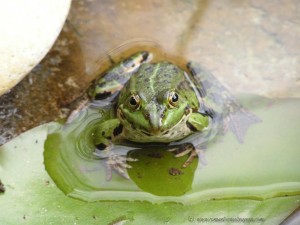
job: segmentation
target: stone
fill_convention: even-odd
[[[70,8],[71,0],[47,0],[43,1],[37,0],[17,0],[11,1],[7,0],[1,2],[0,13],[0,95],[2,95],[14,86],[41,61],[52,46],[61,30]]]

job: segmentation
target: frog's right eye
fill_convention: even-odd
[[[177,107],[179,102],[179,97],[177,93],[173,91],[171,93],[170,91],[168,98],[169,106],[172,108]]]
[[[129,103],[132,109],[138,109],[140,105],[140,97],[137,95],[132,95],[129,100]]]

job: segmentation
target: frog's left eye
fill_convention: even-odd
[[[137,95],[132,95],[129,100],[129,102],[130,106],[134,109],[138,109],[138,108],[140,104],[140,97]]]
[[[169,96],[168,97],[168,101],[171,107],[175,107],[178,106],[179,98],[178,94],[175,92],[170,92]]]

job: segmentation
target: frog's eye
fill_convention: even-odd
[[[168,97],[168,101],[171,107],[175,107],[178,106],[179,98],[178,94],[175,92],[170,92],[169,96]]]
[[[137,95],[132,95],[129,100],[129,102],[130,106],[134,109],[137,109],[139,107],[140,103],[140,97]]]

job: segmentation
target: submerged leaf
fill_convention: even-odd
[[[244,198],[261,200],[280,196],[300,194],[300,173],[297,168],[297,161],[299,141],[297,134],[297,130],[300,123],[298,100],[287,100],[249,99],[244,100],[264,122],[252,127],[247,134],[244,144],[239,143],[231,133],[210,143],[204,152],[207,164],[203,164],[204,159],[200,158],[200,163],[194,162],[190,167],[182,169],[181,166],[188,156],[176,158],[164,147],[146,146],[142,150],[121,146],[115,146],[115,152],[133,158],[138,158],[138,162],[129,162],[132,168],[128,169],[129,181],[114,173],[111,180],[107,182],[106,177],[105,159],[101,160],[93,155],[94,149],[91,137],[94,129],[100,121],[106,119],[110,111],[89,111],[87,116],[83,117],[76,123],[61,127],[48,136],[45,146],[45,163],[47,171],[61,190],[68,195],[88,201],[111,200],[145,200],[153,202],[166,202],[173,201],[188,204],[210,199]],[[293,115],[292,120],[286,120],[284,124],[276,122],[283,119],[281,113],[287,109]],[[149,157],[149,155],[156,156],[162,157]]]

